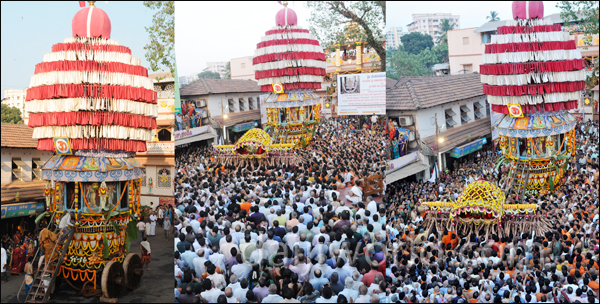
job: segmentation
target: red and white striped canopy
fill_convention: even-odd
[[[263,92],[273,92],[272,83],[282,83],[285,91],[296,89],[320,89],[323,77],[326,73],[326,59],[323,50],[318,41],[309,31],[296,25],[296,16],[292,9],[286,8],[277,13],[276,22],[278,26],[266,32],[257,45],[253,60],[253,65],[256,79]],[[293,22],[289,20],[293,15]],[[289,18],[282,21],[285,16]]]
[[[584,62],[574,40],[570,40],[569,32],[563,31],[560,24],[554,24],[550,19],[518,19],[507,21],[506,25],[498,28],[497,33],[491,37],[491,43],[486,45],[480,68],[481,80],[483,84],[483,92],[488,95],[488,100],[495,112],[509,114],[507,104],[520,104],[524,113],[568,110],[577,108],[579,98],[585,87],[585,81]],[[540,3],[536,3],[536,16],[543,16],[543,7]],[[529,6],[528,2],[523,4],[513,5],[513,9],[522,9]]]
[[[28,125],[34,129],[32,136],[38,140],[38,150],[54,150],[52,137],[69,137],[73,150],[92,150],[134,152],[146,152],[146,141],[152,140],[152,130],[156,128],[157,106],[157,95],[153,88],[153,82],[148,77],[148,70],[141,66],[141,60],[131,54],[131,50],[110,39],[110,22],[107,17],[90,19],[87,26],[92,29],[100,29],[100,35],[92,30],[92,35],[76,35],[76,19],[82,16],[82,11],[93,9],[89,7],[80,11],[73,20],[73,31],[75,36],[53,46],[51,52],[44,55],[43,62],[37,64],[26,93],[26,110],[30,113]],[[105,32],[108,19],[108,34]]]

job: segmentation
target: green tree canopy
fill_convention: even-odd
[[[23,119],[22,119],[20,110],[14,107],[11,107],[5,104],[1,104],[1,122],[4,123],[19,124],[23,123]]]
[[[585,45],[592,45],[592,39],[591,35],[597,35],[599,32],[599,1],[561,1],[556,4],[557,8],[561,9],[560,15],[562,20],[565,20],[565,25],[570,29],[570,33],[573,34],[578,32],[582,32],[588,36],[589,38],[585,40]]]
[[[198,78],[202,78],[217,79],[221,79],[220,74],[216,72],[210,71],[204,71],[198,74]]]
[[[225,66],[226,71],[224,79],[231,79],[231,69],[230,62],[227,62],[226,67]]]
[[[163,71],[166,69],[175,75],[174,26],[174,1],[144,1],[143,5],[153,10],[156,10],[152,20],[153,24],[149,27],[144,27],[149,36],[149,43],[143,47],[146,51],[145,58],[149,61],[152,72]]]
[[[385,76],[396,80],[404,76],[424,76],[433,75],[432,69],[433,65],[444,62],[447,56],[447,44],[442,44],[435,47],[423,49],[419,54],[412,54],[406,51],[402,44],[398,49],[392,49],[388,50],[388,69]]]
[[[498,13],[495,11],[490,11],[490,15],[486,17],[487,20],[492,21],[499,21],[500,19]]]
[[[386,52],[383,42],[385,39],[384,33],[386,10],[386,1],[307,1],[307,7],[311,9],[311,15],[309,19],[310,25],[310,30],[317,38],[326,49],[337,44],[343,45],[349,42],[360,41],[369,45],[374,49],[380,58],[381,66],[381,70],[385,72],[386,62]],[[347,26],[353,23],[359,26]]]
[[[432,36],[426,34],[422,34],[418,32],[413,32],[406,35],[404,35],[400,38],[402,43],[403,49],[407,52],[411,54],[416,55],[423,51],[424,49],[428,48],[432,48],[434,45]]]

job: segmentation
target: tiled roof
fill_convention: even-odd
[[[483,95],[482,85],[479,74],[474,73],[470,74],[433,76],[421,76],[401,77],[397,84],[390,89],[387,90],[386,105],[387,110],[412,110],[426,108]]]
[[[468,142],[469,136],[473,140],[481,138],[491,133],[491,123],[490,118],[488,115],[487,117],[470,122],[454,128],[450,128],[443,132],[439,133],[439,137],[444,139],[443,143],[438,143],[438,147],[439,151],[443,151],[460,146]],[[432,147],[435,142],[436,144],[436,135],[433,135],[426,138],[421,139],[427,146]]]
[[[212,118],[216,121],[221,125],[226,126],[259,120],[261,119],[261,115],[260,110],[251,110],[247,111],[242,111],[234,113],[228,113],[227,118],[223,118],[223,116],[213,116]]]
[[[17,181],[10,183],[1,185],[1,203],[11,202],[15,202],[15,198],[17,191],[19,194],[19,202],[24,202],[29,199],[34,199],[43,198],[44,193],[43,188],[45,187],[46,181],[37,180],[29,182]]]
[[[253,80],[231,79],[213,79],[201,78],[181,88],[180,92],[181,96],[201,95],[225,93],[236,93],[257,92],[261,92],[257,82]]]
[[[390,78],[386,78],[386,89],[389,89],[393,87],[397,82],[398,81]]]
[[[32,138],[33,134],[33,129],[23,124],[17,124],[1,123],[1,147],[14,148],[37,148],[38,140]]]

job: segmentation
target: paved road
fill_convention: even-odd
[[[167,302],[172,303],[174,298],[173,290],[174,286],[173,275],[173,242],[172,238],[168,241],[164,240],[163,228],[156,226],[156,236],[149,237],[152,252],[151,257],[150,270],[144,270],[144,275],[138,289],[131,291],[125,288],[119,300],[120,303],[158,303]],[[17,293],[23,281],[24,276],[10,275],[8,283],[1,282],[1,295],[0,299],[2,303],[18,303],[24,301],[24,288],[21,294],[20,301],[17,298]],[[77,291],[71,288],[68,284],[64,283],[60,287],[51,297],[50,302],[75,303],[99,303],[99,298],[88,298],[77,295]],[[140,239],[132,242],[131,247],[132,252],[140,254],[139,247]]]

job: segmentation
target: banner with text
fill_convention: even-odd
[[[351,74],[343,75],[337,75],[337,101],[338,99],[337,111],[338,115],[385,115],[386,111],[386,76],[385,72],[380,72],[376,73]]]

